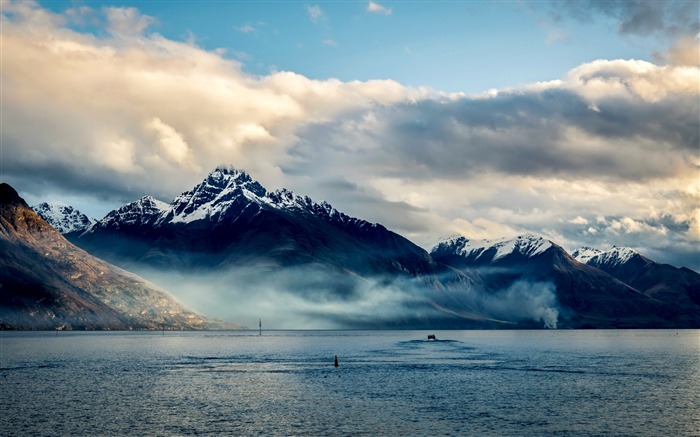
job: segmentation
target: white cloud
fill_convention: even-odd
[[[132,36],[141,34],[156,21],[153,18],[142,14],[135,8],[131,7],[126,8],[118,7],[105,7],[104,11],[107,21],[107,27],[109,31],[122,36],[127,35]]]
[[[256,31],[257,29],[250,24],[246,24],[239,26],[235,27],[235,30],[242,33],[252,33]]]
[[[371,13],[375,13],[387,15],[391,15],[392,13],[392,9],[390,8],[385,7],[375,2],[371,1],[369,1],[367,7],[367,11]]]
[[[580,225],[586,225],[589,223],[588,220],[583,217],[579,216],[575,217],[575,218],[568,220],[568,223]]]
[[[181,134],[177,132],[174,128],[164,123],[157,117],[152,119],[148,126],[156,132],[158,137],[158,144],[165,157],[169,160],[181,166],[185,164],[188,158],[189,146],[183,138]]]
[[[658,66],[649,62],[637,60],[598,60],[580,66],[570,71],[568,75],[568,88],[594,103],[603,99],[620,98],[636,98],[649,102],[656,102],[674,94],[698,95],[700,91],[700,81],[697,80],[699,71],[697,66]]]
[[[290,71],[255,77],[244,72],[238,63],[216,52],[144,32],[153,21],[129,9],[94,11],[108,17],[117,33],[101,36],[70,30],[67,16],[51,13],[30,2],[3,3],[3,171],[16,188],[38,198],[47,186],[72,196],[129,201],[149,193],[166,200],[198,183],[207,171],[224,162],[247,170],[269,188],[287,187],[333,204],[344,212],[384,224],[429,248],[437,236],[459,232],[475,238],[497,238],[527,231],[560,236],[568,248],[643,241],[653,254],[676,253],[674,260],[688,259],[700,242],[697,173],[699,68],[631,60],[594,61],[575,68],[562,79],[470,96],[406,87],[392,80],[365,81],[313,80]]]
[[[317,23],[325,19],[325,15],[323,11],[319,5],[309,5],[306,7],[307,13],[312,22]]]

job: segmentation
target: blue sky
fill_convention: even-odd
[[[264,75],[276,70],[292,71],[314,79],[338,78],[344,81],[379,79],[392,79],[409,86],[427,86],[441,91],[474,93],[539,81],[557,79],[577,65],[597,59],[651,59],[652,52],[663,50],[668,42],[666,38],[619,34],[617,21],[609,16],[581,21],[566,17],[555,19],[555,8],[545,2],[499,1],[409,1],[380,3],[385,11],[370,12],[366,1],[206,1],[50,1],[44,5],[57,12],[82,6],[94,8],[113,6],[133,7],[155,20],[149,29],[173,40],[193,40],[206,50],[225,49],[224,57],[240,61],[247,72]],[[86,20],[75,28],[104,34],[104,28]]]
[[[383,224],[429,250],[440,237],[458,234],[481,240],[530,233],[541,235],[571,250],[583,245],[606,249],[613,245],[629,246],[654,260],[700,269],[700,3],[694,0],[647,1],[643,0],[387,2],[349,1],[306,2],[172,1],[55,1],[5,0],[2,4],[2,117],[0,179],[13,185],[31,204],[54,200],[71,204],[96,218],[146,194],[168,202],[203,179],[209,171],[222,164],[245,170],[269,189],[288,188],[356,217]]]

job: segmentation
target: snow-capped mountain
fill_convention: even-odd
[[[609,251],[602,251],[598,249],[587,247],[582,247],[571,253],[573,257],[580,262],[598,267],[604,266],[611,267],[622,265],[631,261],[636,257],[642,257],[639,253],[633,249],[626,247],[613,246]]]
[[[209,174],[200,184],[176,197],[169,205],[150,196],[145,196],[118,209],[111,212],[85,234],[98,232],[103,229],[115,229],[147,226],[156,228],[202,222],[212,225],[234,222],[239,218],[260,213],[264,209],[271,209],[308,214],[338,224],[350,224],[361,228],[378,226],[362,220],[350,217],[338,211],[326,202],[316,203],[307,196],[299,196],[286,189],[269,192],[258,182],[252,179],[246,172],[226,167],[219,167]]]
[[[151,196],[145,196],[135,201],[127,204],[109,213],[103,218],[92,225],[86,232],[91,233],[103,229],[110,229],[117,230],[123,227],[129,227],[147,225],[157,220],[170,206],[166,203],[158,200]]]
[[[71,206],[56,202],[49,203],[45,202],[31,207],[41,218],[61,233],[64,234],[71,232],[78,232],[83,231],[97,221],[87,216]]]
[[[221,307],[265,296],[260,308],[317,320],[333,320],[334,326],[348,328],[371,327],[531,327],[556,326],[558,312],[561,326],[629,327],[700,326],[700,311],[678,321],[679,310],[672,304],[655,300],[597,268],[577,262],[564,249],[549,240],[530,234],[509,239],[471,240],[460,236],[439,243],[431,254],[382,226],[346,215],[329,205],[283,189],[270,192],[245,172],[221,166],[168,204],[146,197],[114,211],[81,234],[69,237],[89,252],[175,290],[180,289],[183,297],[209,290],[206,297]]]
[[[578,326],[618,327],[663,326],[665,320],[671,316],[679,326],[695,326],[700,324],[700,309],[691,303],[684,302],[680,305],[670,300],[660,300],[636,288],[629,278],[618,277],[612,270],[608,271],[603,266],[619,266],[628,265],[635,260],[647,260],[631,249],[615,248],[608,253],[589,248],[582,248],[575,252],[579,260],[587,260],[587,264],[578,262],[562,248],[548,240],[532,235],[524,235],[511,239],[481,241],[458,237],[440,243],[430,252],[434,261],[445,264],[478,278],[486,288],[497,294],[498,290],[528,287],[536,283],[540,289],[548,284],[555,286],[557,303],[575,319]]]
[[[373,224],[341,213],[326,202],[318,203],[305,196],[299,196],[286,189],[269,192],[245,172],[227,167],[218,167],[192,189],[184,192],[168,204],[146,197],[113,211],[82,234],[72,239],[75,243],[111,261],[128,265],[144,262],[152,264],[175,264],[184,268],[190,267],[217,266],[263,258],[284,264],[320,263],[360,273],[410,272],[414,274],[432,269],[430,257],[423,249],[378,224]]]
[[[468,239],[466,237],[460,236],[449,239],[440,243],[431,250],[432,256],[453,255],[457,255],[464,258],[470,262],[479,264],[492,263],[504,258],[513,256],[529,258],[539,255],[543,253],[552,247],[552,243],[548,240],[531,234],[526,234],[510,239],[480,240]]]
[[[686,268],[677,268],[671,265],[658,263],[642,255],[632,248],[614,246],[606,251],[590,248],[582,248],[571,253],[576,259],[607,273],[644,294],[678,307],[687,312],[697,311],[700,307],[700,274]]]
[[[580,248],[573,251],[570,255],[576,260],[585,264],[592,258],[604,252],[598,249],[586,246]]]
[[[392,292],[392,296],[414,293],[419,297],[440,286],[440,293],[423,298],[448,306],[451,292],[441,285],[437,275],[443,273],[423,249],[381,225],[348,216],[325,202],[317,202],[284,189],[270,192],[243,171],[219,167],[206,176],[201,183],[179,195],[168,205],[157,204],[157,208],[142,208],[134,203],[115,210],[82,234],[71,238],[75,243],[93,254],[144,276],[169,288],[178,287],[186,288],[185,293],[223,281],[214,293],[234,287],[235,292],[254,295],[262,290],[276,290],[293,295],[295,300],[307,302],[306,307],[315,308],[321,302],[339,300],[333,308],[341,308],[376,287],[381,294],[391,284],[401,283],[401,291]],[[463,319],[453,313],[428,306],[415,314],[397,316],[399,303],[385,313],[379,312],[370,317],[365,308],[361,317],[348,313],[339,313],[332,319],[336,326],[350,327],[381,326],[431,326],[458,327]],[[452,271],[444,275],[457,278],[452,283],[470,282],[461,273]],[[330,318],[328,314],[318,313],[316,319]],[[419,325],[409,324],[419,316]],[[222,300],[219,306],[230,305]],[[288,310],[302,311],[301,307]]]

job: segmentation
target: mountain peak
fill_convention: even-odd
[[[578,261],[585,264],[592,258],[604,252],[596,248],[591,247],[587,246],[583,246],[571,252],[571,256]]]
[[[220,166],[208,174],[203,183],[198,186],[207,186],[216,189],[222,189],[240,187],[245,189],[260,197],[265,195],[266,191],[260,183],[255,180],[246,172],[235,168],[231,166]]]
[[[29,207],[25,201],[19,195],[15,189],[6,183],[0,183],[0,206],[20,206],[28,208]]]
[[[602,265],[613,266],[621,265],[626,263],[633,259],[636,256],[641,256],[637,251],[632,248],[614,245],[611,249],[605,251],[589,247],[582,247],[572,252],[572,257],[573,257],[580,262],[598,267]]]
[[[71,232],[83,231],[93,224],[95,220],[90,218],[73,207],[60,202],[44,202],[34,206],[32,208],[37,214],[49,224],[61,233],[64,234]]]
[[[237,182],[242,183],[248,182],[252,180],[251,178],[245,171],[237,169],[231,166],[218,166],[211,172],[207,176],[206,180],[215,180],[230,181],[232,180]]]
[[[170,211],[162,217],[161,222],[170,221],[180,223],[185,223],[218,217],[234,204],[247,204],[252,201],[256,203],[261,203],[263,198],[267,193],[266,189],[259,183],[253,179],[244,171],[225,166],[219,166],[207,175],[205,179],[191,190],[184,192],[174,199],[170,206]]]
[[[469,258],[478,259],[489,262],[493,262],[512,254],[518,254],[528,257],[532,257],[540,254],[552,247],[552,243],[542,237],[527,233],[510,239],[506,238],[497,239],[471,240],[463,236],[459,236],[440,243],[434,248],[431,253],[439,253],[444,254],[449,253]]]
[[[142,208],[154,209],[162,211],[168,208],[168,204],[165,202],[159,200],[149,195],[147,195],[142,197],[136,201],[131,203],[130,205],[137,205]]]
[[[611,264],[623,264],[629,261],[633,257],[639,253],[637,251],[629,247],[613,246],[610,250],[600,254],[595,258],[599,258],[599,263]]]

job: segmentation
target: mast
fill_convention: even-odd
[[[260,318],[259,320],[259,336],[263,335],[262,334],[262,323]]]

